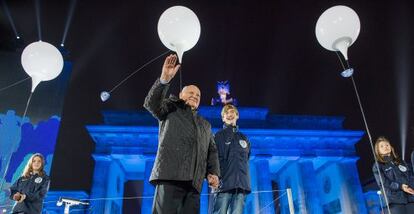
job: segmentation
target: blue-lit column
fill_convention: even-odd
[[[366,209],[364,197],[359,179],[358,173],[356,165],[357,157],[352,157],[348,158],[344,158],[338,163],[340,170],[340,175],[343,180],[342,190],[341,188],[342,193],[341,202],[343,206],[343,213],[367,213],[367,209]]]
[[[155,192],[155,188],[149,181],[151,173],[154,163],[154,158],[151,158],[146,160],[145,164],[145,168],[143,184],[143,191],[142,196],[144,197],[142,200],[141,213],[144,214],[150,214],[152,210],[153,198]]]
[[[113,159],[108,156],[104,155],[93,155],[93,157],[95,161],[95,166],[93,180],[90,199],[99,198],[105,198],[107,195],[107,186],[110,175],[109,176],[110,165]],[[93,213],[101,214],[102,213],[110,213],[110,210],[106,210],[106,202],[108,201],[102,200],[92,200],[90,206]]]
[[[200,198],[200,214],[208,214],[209,202],[208,189],[209,191],[208,185],[208,181],[207,183],[206,180],[203,182],[203,186]]]
[[[305,157],[301,157],[298,162],[302,177],[301,181],[302,185],[305,202],[306,212],[309,213],[316,214],[323,213],[321,202],[319,198],[320,194],[320,189],[321,189],[318,183],[316,172],[314,169],[313,162],[313,157],[309,158]]]
[[[251,156],[249,162],[250,162],[249,166],[250,168],[251,186],[251,190],[253,193],[247,195],[246,202],[246,204],[244,208],[244,214],[258,213],[259,211],[259,201],[257,191],[257,185],[256,168],[254,162],[255,156]]]
[[[256,169],[255,174],[257,181],[257,187],[259,203],[259,212],[262,213],[270,214],[274,214],[274,205],[272,189],[271,179],[271,175],[269,170],[269,166],[268,159],[271,157],[267,156],[257,156],[254,160],[255,167]],[[264,191],[266,192],[261,192]]]

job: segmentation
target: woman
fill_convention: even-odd
[[[44,158],[41,154],[37,153],[32,155],[25,167],[24,171],[22,175],[10,188],[11,195],[10,196],[11,199],[17,202],[13,208],[12,213],[40,214],[42,210],[43,200],[48,190],[50,181],[49,177],[45,174],[44,167],[45,163]]]
[[[376,140],[375,147],[375,154],[378,161],[379,172],[375,163],[373,167],[373,172],[378,185],[381,187],[380,180],[380,173],[382,179],[390,210],[392,214],[410,214],[414,213],[414,183],[412,169],[404,162],[399,159],[388,139],[384,137],[380,137]]]

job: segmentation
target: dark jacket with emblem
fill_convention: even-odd
[[[209,174],[220,175],[217,150],[211,130],[211,125],[194,111],[182,100],[172,96],[165,98],[169,87],[169,84],[161,84],[159,78],[151,88],[145,100],[144,106],[159,122],[159,140],[158,149],[153,168],[151,173],[150,180],[151,184],[157,184],[158,181],[192,181],[192,185],[199,193],[201,191],[204,178]]]
[[[50,180],[48,176],[46,175],[41,176],[37,174],[33,174],[29,178],[21,177],[10,187],[10,193],[11,193],[10,197],[13,201],[13,196],[18,192],[26,195],[26,198],[20,203],[16,203],[13,209],[13,213],[18,212],[16,213],[23,212],[29,214],[40,214],[42,210],[43,202],[45,196],[48,191],[49,187]]]
[[[237,189],[245,190],[247,194],[251,192],[250,179],[249,161],[251,146],[249,141],[247,137],[237,129],[239,127],[227,126],[225,124],[224,128],[219,131],[215,134],[215,141],[218,149],[220,166],[221,178],[221,185],[218,191],[221,192],[225,192]]]
[[[378,162],[380,173],[381,171],[382,180],[384,184],[384,188],[388,199],[389,204],[405,204],[414,202],[414,196],[404,192],[402,189],[402,184],[405,184],[409,186],[414,189],[414,179],[413,172],[410,166],[403,161],[399,164],[395,161],[391,160],[391,157],[385,157],[385,163]],[[373,169],[373,173],[375,177],[377,184],[381,189],[380,179],[380,175],[375,164],[374,163]]]

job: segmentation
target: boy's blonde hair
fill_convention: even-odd
[[[237,115],[239,115],[239,113],[237,107],[233,106],[235,105],[230,104],[226,104],[222,109],[221,114],[222,117],[224,117],[224,114],[228,112],[230,109],[234,109]]]

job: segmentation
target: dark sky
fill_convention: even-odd
[[[52,172],[52,189],[83,189],[89,191],[93,170],[93,162],[91,155],[94,145],[86,130],[85,125],[102,123],[100,111],[109,109],[122,110],[141,109],[147,91],[160,73],[162,59],[147,67],[112,94],[112,98],[106,104],[99,101],[99,93],[103,90],[108,90],[130,73],[154,57],[166,51],[157,35],[157,22],[162,12],[171,6],[182,5],[189,7],[196,13],[201,23],[201,36],[196,46],[184,54],[183,75],[184,84],[196,83],[202,89],[202,105],[208,105],[211,98],[216,95],[215,82],[221,80],[229,80],[232,85],[232,95],[237,97],[241,106],[265,106],[274,114],[321,115],[341,115],[346,117],[345,129],[364,130],[363,124],[357,101],[350,80],[342,78],[339,74],[341,68],[335,53],[325,50],[318,44],[314,32],[316,22],[321,13],[329,7],[340,4],[349,6],[357,12],[361,21],[361,31],[358,39],[349,50],[350,63],[355,70],[355,77],[373,137],[384,135],[390,139],[400,153],[400,132],[399,111],[402,91],[410,89],[402,82],[413,83],[412,65],[414,61],[413,48],[414,4],[409,1],[363,1],[359,0],[349,1],[306,0],[300,1],[195,1],[126,1],[89,0],[77,2],[65,45],[71,53],[70,58],[73,63],[73,74],[65,99],[62,123],[55,154]],[[41,0],[41,12],[42,39],[56,45],[60,45],[71,1]],[[14,0],[7,2],[18,30],[27,44],[38,40],[34,1]],[[370,180],[373,160],[366,136],[357,146],[358,154],[361,158],[358,162],[361,181]],[[0,42],[2,46],[11,42],[13,34],[9,24],[2,13],[1,17]],[[413,128],[408,128],[407,159],[414,146]],[[410,93],[411,99],[407,104],[409,111],[413,110],[414,93]],[[178,85],[176,80],[172,88],[173,93],[178,93]],[[414,116],[406,115],[411,126]]]

